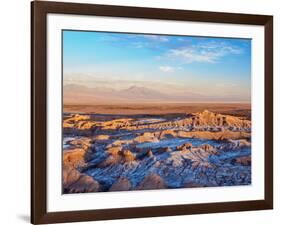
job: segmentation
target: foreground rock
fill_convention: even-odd
[[[250,166],[251,164],[251,157],[249,156],[241,156],[243,157],[239,157],[235,159],[235,162],[242,165],[246,166]]]
[[[74,168],[64,167],[63,172],[63,179],[64,193],[77,193],[92,192],[96,192],[100,191],[100,187],[101,188],[98,182],[96,181],[90,176],[83,174],[82,174],[75,169]]]
[[[151,175],[146,176],[142,182],[135,188],[138,190],[142,190],[159,189],[163,189],[167,188],[167,187],[164,181],[159,175],[155,174],[149,174]]]
[[[127,191],[131,189],[132,187],[131,183],[130,182],[127,178],[123,177],[119,178],[110,188],[109,191]]]
[[[90,149],[90,140],[83,138],[79,140],[71,141],[72,145],[80,146],[82,148],[73,149],[63,152],[63,183],[64,193],[72,193],[93,192],[98,192],[101,188],[98,182],[91,177],[86,174],[80,173],[79,168],[86,166],[85,158],[87,154]]]

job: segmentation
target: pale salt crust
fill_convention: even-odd
[[[202,203],[264,199],[264,85],[264,29],[262,26],[244,25],[237,25],[191,22],[168,21],[106,17],[49,14],[48,13],[47,24],[47,126],[47,212],[60,211],[79,210],[132,207],[164,205]],[[139,33],[172,34],[202,36],[252,38],[252,44],[252,153],[252,185],[246,186],[181,189],[156,190],[146,191],[112,192],[79,194],[62,195],[62,173],[61,169],[62,157],[62,135],[61,119],[62,109],[61,94],[62,89],[61,62],[61,29],[126,32]]]

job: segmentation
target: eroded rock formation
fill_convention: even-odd
[[[178,116],[148,116],[134,115],[116,119],[109,116],[84,115],[74,114],[66,115],[63,123],[65,136],[63,156],[63,184],[65,193],[93,192],[102,191],[120,191],[171,188],[185,188],[242,185],[251,184],[251,121],[244,118],[203,111],[199,113],[185,114]]]

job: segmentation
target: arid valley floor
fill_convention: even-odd
[[[63,193],[73,193],[111,191],[120,191],[177,188],[186,188],[247,185],[251,184],[251,115],[250,104],[209,104],[173,104],[164,106],[156,105],[91,106],[64,105],[63,119]]]

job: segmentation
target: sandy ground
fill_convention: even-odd
[[[64,105],[64,113],[84,113],[107,114],[176,114],[200,112],[204,110],[208,110],[213,112],[227,114],[227,115],[244,116],[248,119],[252,118],[251,117],[251,105],[248,103],[181,103],[155,104],[146,104],[122,104],[100,105]]]

